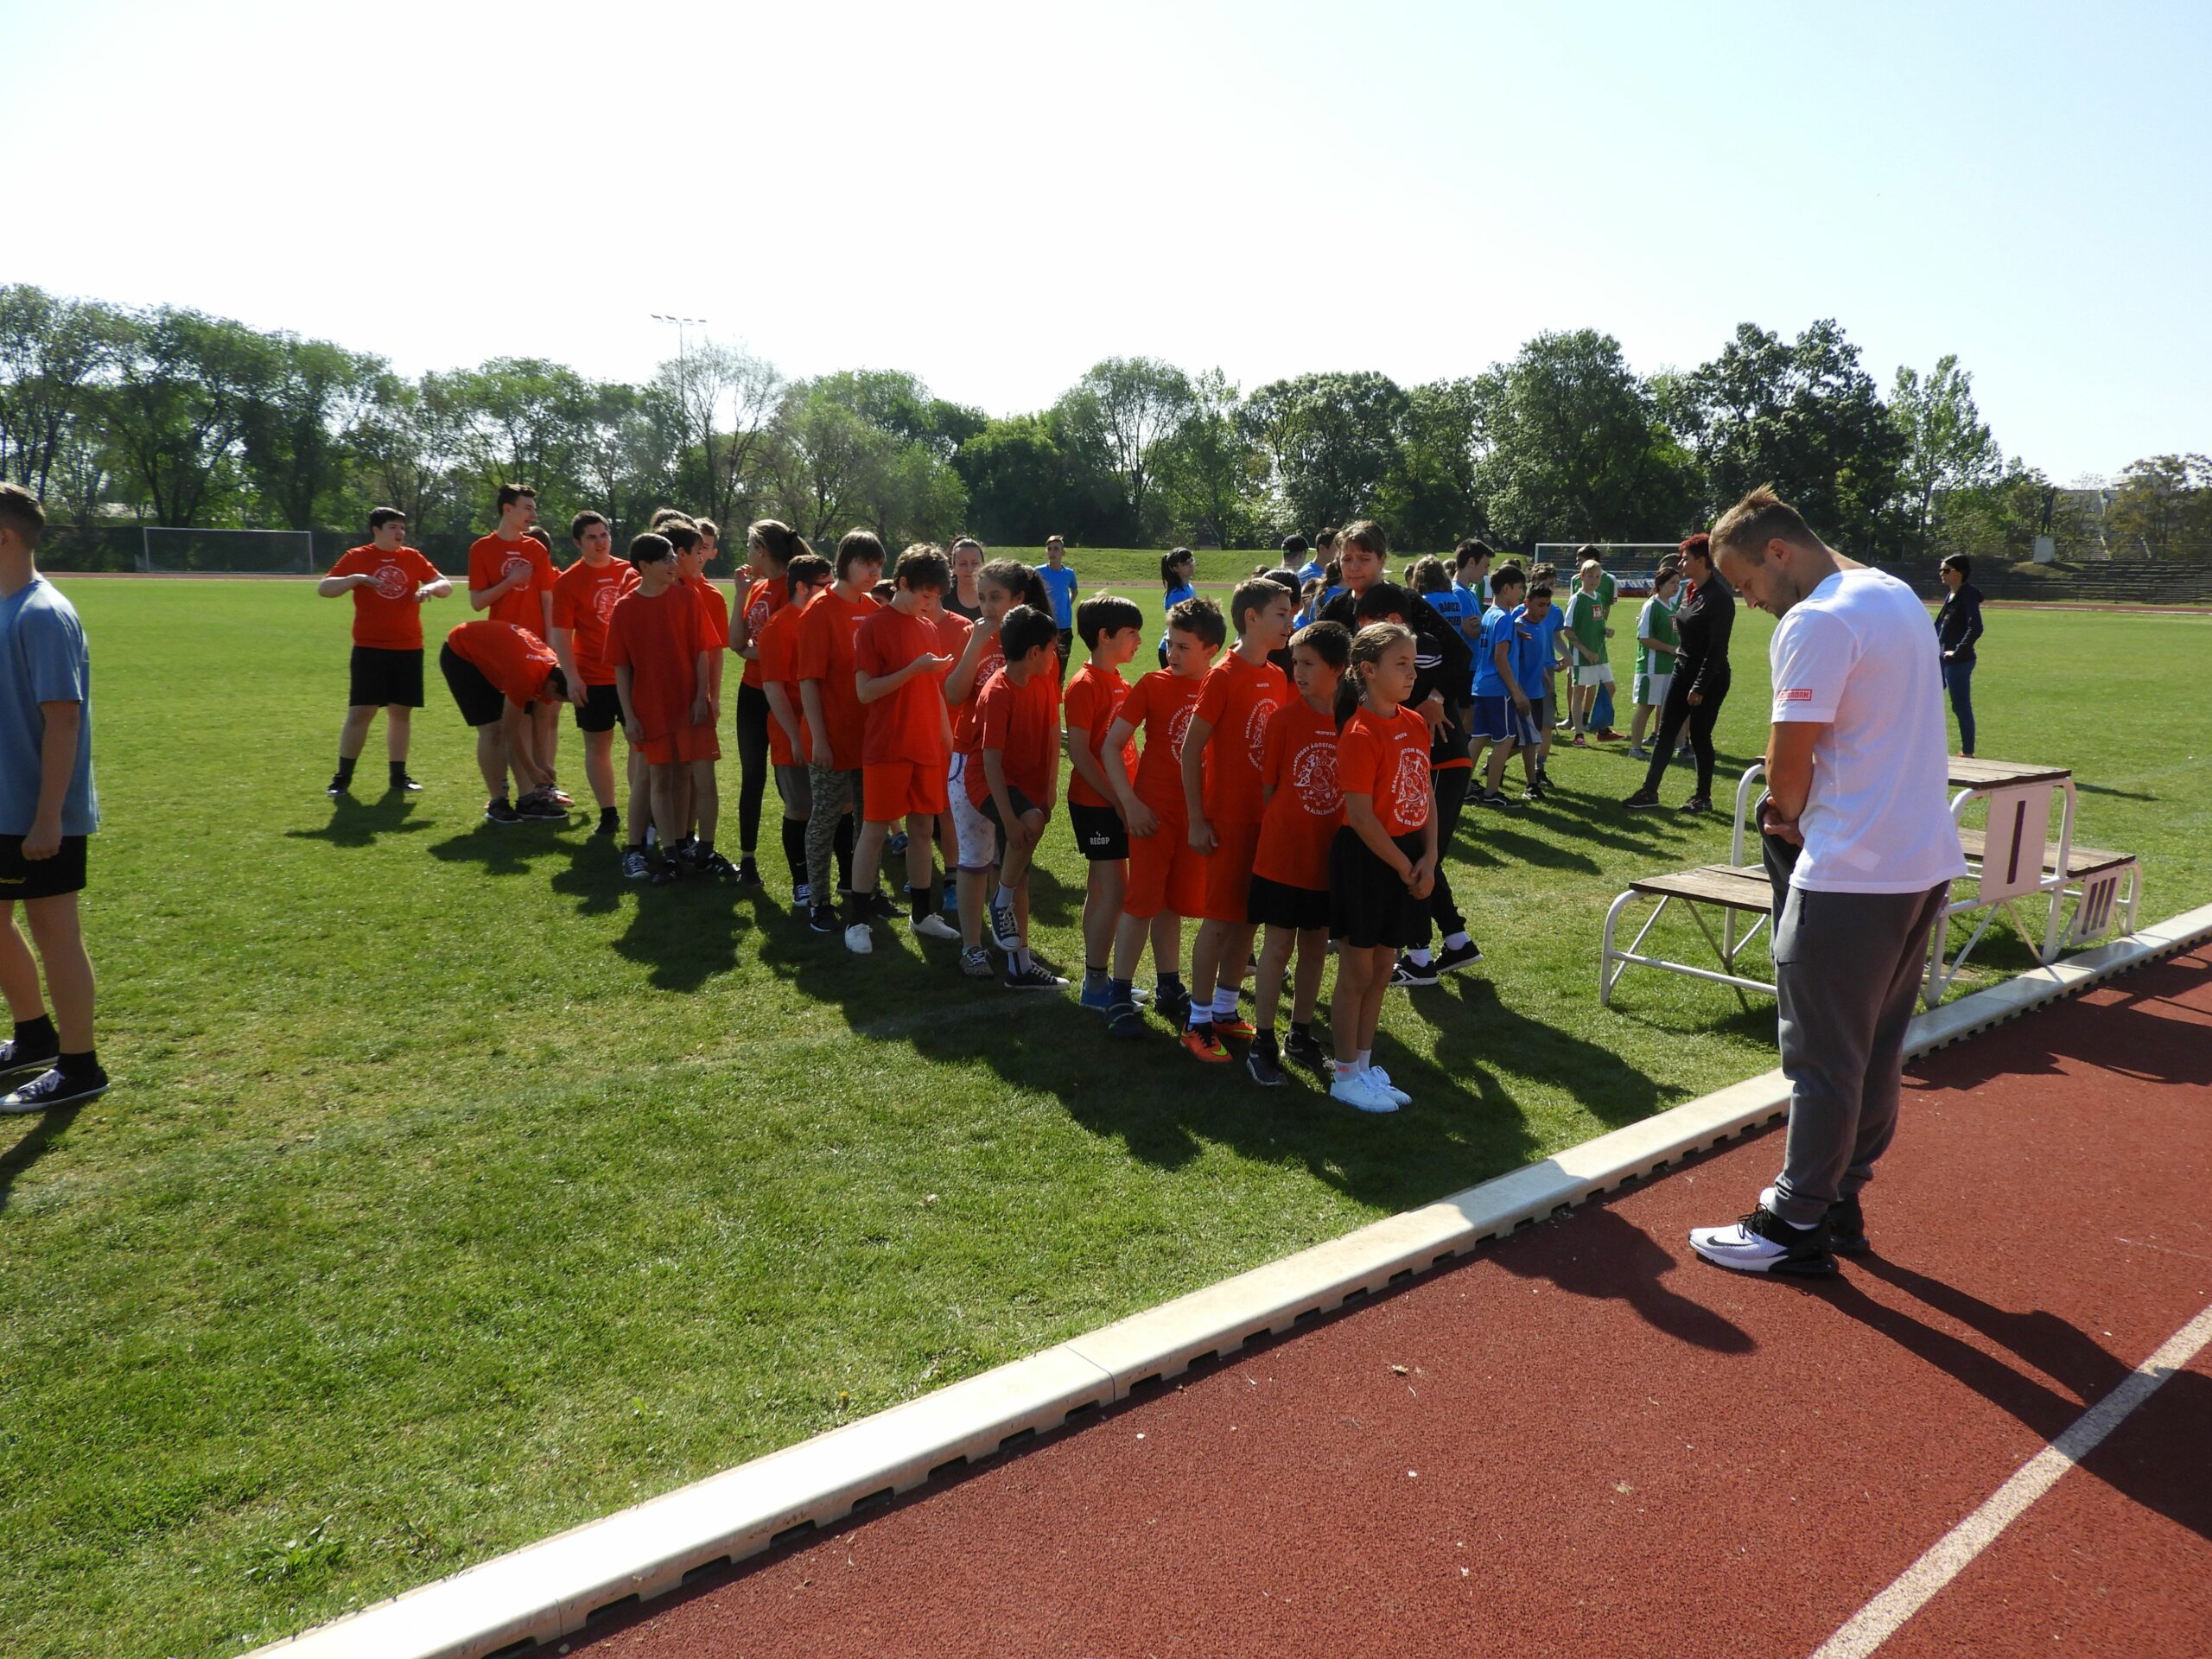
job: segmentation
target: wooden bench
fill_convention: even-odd
[[[1618,980],[1630,965],[1649,966],[1732,987],[1741,1000],[1746,989],[1773,995],[1773,983],[1746,977],[1737,971],[1737,958],[1760,931],[1771,924],[1772,888],[1763,866],[1716,862],[1681,872],[1636,878],[1610,906],[1605,925],[1601,950],[1600,1004],[1606,1007]],[[1687,910],[1719,961],[1719,970],[1643,953],[1644,940],[1669,906],[1679,903]],[[1651,914],[1627,948],[1615,945],[1618,921],[1627,906],[1641,897],[1658,900]],[[1721,927],[1717,936],[1704,912],[1707,907],[1721,912]],[[1735,931],[1738,917],[1755,918],[1740,935]]]
[[[2055,902],[2069,897],[2077,900],[2065,943],[2082,946],[2103,935],[2117,918],[2124,916],[2127,931],[2134,929],[2140,890],[2140,869],[2135,855],[2119,851],[2074,845],[2068,849],[2063,880]],[[1962,854],[1977,872],[1984,863],[1987,837],[1984,830],[1962,828],[1957,830]],[[2057,874],[2058,845],[2046,841],[2042,852],[2042,870],[2048,874]]]

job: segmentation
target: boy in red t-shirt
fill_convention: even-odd
[[[472,543],[468,554],[468,587],[471,608],[488,620],[510,622],[549,640],[552,626],[551,594],[557,577],[547,543],[531,532],[537,512],[535,491],[527,485],[502,484],[497,494],[498,529]],[[534,742],[538,758],[549,766],[555,761],[557,741],[557,707],[543,702],[533,709]]]
[[[386,712],[390,791],[412,793],[422,787],[406,772],[413,709],[423,706],[423,636],[419,606],[451,592],[450,583],[420,551],[406,545],[407,515],[394,507],[378,507],[369,514],[370,544],[347,550],[317,588],[323,598],[351,593],[354,605],[348,710],[341,729],[338,767],[327,792],[334,799],[347,794],[359,756],[378,707]]]
[[[981,764],[975,715],[976,696],[1005,658],[998,632],[1007,613],[1020,604],[1049,612],[1049,599],[1033,569],[1015,559],[997,559],[982,563],[976,582],[980,614],[966,633],[954,664],[944,681],[944,695],[951,711],[954,753],[948,770],[953,834],[948,842],[948,867],[957,866],[955,902],[963,943],[961,971],[969,977],[989,978],[996,973],[982,940],[988,901],[1001,861],[998,833],[969,798],[967,772]]]
[[[645,756],[653,823],[672,827],[683,822],[683,793],[688,766],[696,756],[699,728],[709,723],[704,708],[709,650],[696,595],[677,581],[674,546],[667,536],[648,531],[633,538],[628,552],[639,580],[616,604],[609,619],[605,659],[614,671],[627,741]],[[674,845],[664,832],[661,849],[665,861],[651,873],[656,885],[677,879]],[[632,842],[625,860],[645,857],[642,839]]]
[[[958,931],[935,913],[932,832],[938,816],[946,810],[950,726],[940,682],[957,659],[943,651],[938,620],[950,575],[945,556],[932,544],[916,543],[902,552],[894,570],[893,601],[861,620],[854,644],[856,693],[866,712],[861,760],[862,825],[857,836],[844,942],[856,955],[870,952],[879,865],[893,827],[905,823],[911,931],[923,938],[957,939]]]
[[[1034,962],[1028,949],[1028,869],[1057,795],[1059,695],[1057,664],[1058,631],[1051,613],[1024,605],[1007,611],[999,633],[1006,660],[979,692],[975,707],[981,766],[968,767],[965,779],[969,799],[1000,834],[1004,846],[999,885],[987,908],[994,940],[1007,957],[1002,982],[1010,990],[1058,990],[1067,982]]]
[[[703,729],[693,733],[683,800],[684,817],[679,828],[677,858],[691,873],[735,880],[738,868],[714,848],[719,817],[718,765],[721,754],[718,732],[723,661],[729,639],[729,611],[726,598],[703,572],[715,549],[702,527],[688,518],[673,517],[659,529],[675,548],[677,580],[692,594],[698,609],[701,636],[707,648],[702,686],[709,714]]]
[[[505,824],[531,819],[565,821],[568,810],[550,788],[550,769],[536,751],[533,705],[566,700],[569,688],[555,652],[541,638],[516,624],[478,620],[450,630],[441,652],[441,668],[466,722],[477,730],[477,760],[487,788],[486,821]],[[521,793],[511,806],[507,798],[507,774],[511,769]]]
[[[1343,816],[1337,772],[1336,691],[1348,661],[1351,635],[1338,623],[1321,620],[1301,629],[1292,638],[1293,681],[1298,696],[1270,716],[1261,770],[1264,806],[1248,894],[1247,919],[1265,928],[1255,983],[1255,1037],[1245,1058],[1254,1081],[1270,1086],[1282,1083],[1281,1058],[1319,1068],[1325,1057],[1312,1030],[1328,948],[1330,850]],[[1297,963],[1290,1034],[1278,1051],[1274,1021],[1284,975],[1295,949]]]
[[[1186,840],[1180,755],[1205,676],[1227,634],[1221,612],[1212,601],[1193,597],[1170,607],[1166,650],[1167,667],[1140,677],[1109,727],[1101,757],[1130,838],[1129,874],[1114,944],[1109,993],[1109,1030],[1116,1036],[1138,1037],[1146,1028],[1134,994],[1133,976],[1149,936],[1157,977],[1156,1007],[1179,1028],[1192,1009],[1192,998],[1179,977],[1181,918],[1198,912],[1204,902],[1205,861]],[[1133,780],[1122,762],[1128,744],[1139,728],[1146,734],[1144,751]]]
[[[612,556],[612,532],[605,516],[588,509],[575,515],[569,534],[580,556],[556,580],[553,593],[551,642],[567,677],[575,723],[584,737],[587,779],[601,813],[595,835],[612,837],[620,831],[612,760],[613,731],[622,717],[613,670],[604,660],[607,621],[617,601],[638,581],[632,565]],[[631,786],[633,801],[641,794],[638,785],[643,763],[633,749]]]
[[[886,561],[882,542],[870,531],[854,529],[842,537],[836,558],[836,582],[810,601],[800,618],[796,665],[809,743],[810,818],[806,842],[810,903],[809,926],[817,933],[840,931],[830,876],[834,853],[846,891],[853,891],[851,815],[860,809],[867,713],[858,698],[855,649],[859,626],[879,607],[871,594]]]
[[[832,569],[828,561],[809,552],[792,556],[779,568],[785,573],[777,578],[779,602],[753,634],[747,672],[757,672],[756,684],[770,715],[764,753],[772,770],[782,806],[781,842],[791,882],[793,910],[803,918],[811,910],[805,835],[811,805],[807,761],[810,746],[801,706],[796,665],[798,625],[805,607],[817,594],[831,584]]]
[[[1294,620],[1295,601],[1287,589],[1265,576],[1240,582],[1231,595],[1230,613],[1238,643],[1205,677],[1179,757],[1187,842],[1206,863],[1202,917],[1192,952],[1192,1007],[1181,1042],[1195,1056],[1211,1064],[1225,1058],[1222,1036],[1249,1036],[1254,1029],[1238,1013],[1238,992],[1255,933],[1246,914],[1246,898],[1264,804],[1260,776],[1267,721],[1292,698],[1290,684],[1271,654],[1285,647]]]
[[[1110,1006],[1110,952],[1127,885],[1128,836],[1102,757],[1106,737],[1128,693],[1129,684],[1120,671],[1141,649],[1144,619],[1141,607],[1125,598],[1103,594],[1078,602],[1074,610],[1075,632],[1085,645],[1088,660],[1069,683],[1063,695],[1066,749],[1071,768],[1067,798],[1076,840],[1089,865],[1083,921],[1086,966],[1079,999],[1083,1006],[1103,1013]],[[1134,749],[1125,743],[1121,758],[1125,773],[1135,766]]]

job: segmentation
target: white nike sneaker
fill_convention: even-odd
[[[1387,1071],[1370,1063],[1364,1075],[1376,1085],[1379,1090],[1391,1099],[1395,1106],[1404,1106],[1412,1103],[1411,1096],[1393,1085]]]
[[[1363,1112],[1372,1114],[1391,1113],[1398,1109],[1398,1101],[1373,1083],[1372,1073],[1338,1074],[1332,1084],[1330,1093],[1332,1098]]]
[[[1773,1210],[1777,1192],[1770,1186],[1761,1192],[1758,1207],[1730,1226],[1691,1229],[1688,1238],[1694,1250],[1704,1260],[1732,1271],[1826,1277],[1838,1269],[1830,1249],[1827,1220],[1802,1228],[1783,1220]]]
[[[932,913],[909,922],[909,931],[918,937],[940,940],[954,940],[960,937],[957,928],[949,924],[939,915]]]
[[[850,925],[844,931],[844,942],[849,952],[864,955],[871,953],[873,947],[872,932],[868,924],[861,922]]]

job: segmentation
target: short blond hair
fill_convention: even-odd
[[[1810,546],[1823,544],[1799,512],[1779,497],[1771,486],[1763,486],[1746,494],[1721,517],[1710,533],[1711,555],[1715,557],[1727,550],[1741,554],[1756,554],[1775,539]]]

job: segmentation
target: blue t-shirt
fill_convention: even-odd
[[[1311,559],[1297,570],[1302,585],[1305,581],[1321,579],[1325,576],[1325,567],[1317,559]]]
[[[1507,696],[1511,694],[1495,663],[1495,648],[1501,640],[1510,640],[1514,626],[1512,616],[1494,604],[1484,613],[1478,644],[1471,694],[1479,697]]]
[[[1064,564],[1057,570],[1047,563],[1033,568],[1044,582],[1050,597],[1056,626],[1064,631],[1073,627],[1072,615],[1077,578],[1072,567]]]
[[[1526,605],[1516,607],[1513,616],[1516,637],[1513,661],[1515,672],[1523,691],[1532,701],[1542,698],[1547,691],[1546,671],[1555,653],[1555,639],[1563,620],[1560,607],[1555,604],[1549,607],[1541,620],[1532,623],[1529,620]]]
[[[1425,593],[1419,595],[1427,601],[1433,609],[1456,629],[1459,627],[1465,615],[1466,590],[1455,587],[1440,591]]]
[[[1166,591],[1163,601],[1163,616],[1177,604],[1197,596],[1195,588],[1186,583],[1181,583]],[[1169,629],[1164,625],[1160,643],[1163,649],[1167,641]]]
[[[1535,626],[1541,632],[1541,650],[1530,658],[1532,667],[1547,671],[1557,662],[1557,637],[1566,625],[1564,608],[1554,600],[1541,621]],[[1539,671],[1532,683],[1524,683],[1524,689],[1533,698],[1545,695],[1547,683],[1542,671]],[[1525,616],[1527,607],[1517,607],[1515,613],[1516,620]],[[1517,658],[1516,661],[1516,674],[1522,672]]]
[[[76,755],[63,803],[61,832],[66,836],[88,836],[98,828],[99,814],[92,767],[89,653],[81,624],[72,605],[44,578],[35,578],[23,590],[0,601],[0,835],[28,836],[36,814],[46,722],[41,703],[73,701],[81,705]]]

